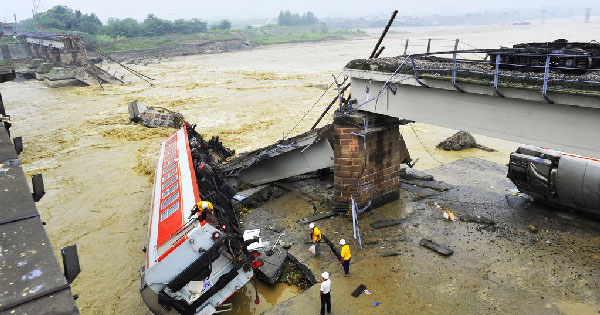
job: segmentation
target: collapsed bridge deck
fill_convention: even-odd
[[[358,101],[352,108],[455,129],[459,129],[502,139],[540,146],[587,156],[600,156],[600,147],[595,136],[600,132],[600,72],[592,71],[582,76],[553,72],[551,68],[545,66],[540,73],[517,73],[492,67],[489,61],[457,60],[457,54],[482,54],[481,50],[441,53],[450,58],[442,59],[430,58],[434,53],[401,57],[351,61],[345,68],[345,74],[351,78],[352,96]]]

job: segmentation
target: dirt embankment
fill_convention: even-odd
[[[147,59],[158,59],[179,56],[183,56],[199,54],[210,54],[250,49],[256,46],[246,40],[240,39],[234,40],[225,40],[221,41],[215,40],[205,40],[190,44],[182,43],[182,45],[176,46],[160,47],[144,49],[110,52],[109,55],[116,60],[120,62],[139,64],[146,64],[150,63]],[[92,58],[101,56],[93,52],[89,54]]]
[[[150,60],[182,56],[201,54],[211,54],[251,49],[260,45],[283,43],[311,42],[316,41],[339,40],[344,38],[339,31],[329,31],[326,26],[316,24],[314,25],[308,25],[279,28],[265,29],[248,29],[233,31],[226,33],[216,33],[199,34],[198,39],[191,39],[183,38],[179,39],[177,35],[173,39],[178,45],[169,44],[159,47],[108,52],[111,57],[120,62],[139,64],[150,64]],[[103,57],[93,52],[89,52],[90,57]],[[355,32],[353,36],[359,36],[364,33],[359,32]]]

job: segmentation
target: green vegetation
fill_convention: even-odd
[[[252,39],[251,41],[256,44],[286,43],[295,42],[310,41],[314,41],[332,39],[339,39],[350,38],[362,35],[365,33],[361,31],[351,31],[339,30],[329,31],[329,30],[324,32],[320,31],[312,32],[302,32],[290,34],[267,34],[258,36]]]
[[[106,24],[102,23],[94,13],[84,14],[77,10],[73,10],[65,6],[56,6],[47,11],[36,14],[35,17],[19,22],[19,29],[26,31],[37,31],[39,26],[44,31],[54,31],[60,33],[80,34],[89,45],[97,47],[106,51],[116,51],[133,50],[177,46],[208,41],[231,40],[241,40],[256,44],[266,44],[346,38],[363,35],[362,31],[338,31],[330,30],[327,25],[320,23],[312,12],[307,12],[301,15],[287,11],[282,11],[279,16],[278,25],[271,24],[260,27],[249,27],[232,30],[230,20],[222,20],[209,25],[207,22],[196,18],[187,20],[181,19],[171,21],[158,18],[155,14],[150,14],[141,22],[131,18],[120,19],[110,18]]]
[[[280,11],[278,18],[278,24],[282,26],[310,25],[318,23],[318,20],[312,12],[307,12],[300,16],[298,13],[292,13],[288,10],[289,11]]]
[[[0,60],[0,68],[12,68],[13,66],[14,65],[10,62],[4,60]]]
[[[211,25],[211,30],[226,30],[231,29],[231,22],[228,20],[221,20],[220,22],[215,24]]]
[[[132,18],[120,19],[111,18],[105,26],[94,13],[89,14],[83,14],[78,10],[73,10],[65,6],[58,5],[45,12],[36,14],[34,18],[24,20],[19,23],[19,29],[23,30],[34,31],[40,27],[44,30],[54,31],[83,33],[87,35],[106,35],[115,38],[121,36],[131,37],[140,36],[159,36],[169,34],[191,34],[207,31],[207,22],[197,19],[192,19],[188,20],[180,19],[173,21],[161,19],[151,13],[141,23]],[[227,20],[223,20],[211,26],[211,29],[218,30],[226,30],[231,28],[231,23]]]
[[[89,14],[82,14],[82,12],[78,10],[74,11],[68,7],[59,5],[52,8],[45,12],[36,14],[34,18],[24,20],[19,23],[19,29],[32,31],[37,30],[39,26],[44,30],[50,30],[73,31],[84,32],[90,34],[95,34],[99,33],[102,27],[102,23],[98,17],[93,13]]]

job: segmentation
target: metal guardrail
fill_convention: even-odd
[[[493,76],[493,86],[495,94],[500,97],[504,97],[499,88],[500,78],[508,78],[525,79],[541,81],[541,87],[540,92],[546,101],[552,104],[553,102],[548,96],[549,83],[554,82],[577,83],[600,86],[600,79],[585,80],[574,78],[573,74],[561,73],[562,78],[554,78],[550,76],[551,70],[570,71],[583,71],[591,73],[598,73],[600,68],[585,68],[569,67],[552,65],[551,61],[555,58],[561,57],[566,58],[579,58],[600,59],[600,56],[572,55],[563,54],[515,53],[503,52],[497,49],[470,49],[466,50],[456,50],[410,54],[399,61],[399,66],[385,83],[377,95],[349,110],[355,110],[378,98],[384,90],[388,89],[393,78],[399,74],[412,74],[417,83],[424,87],[430,87],[421,80],[421,73],[425,71],[432,72],[451,71],[452,84],[458,92],[464,92],[457,83],[457,73],[466,73]],[[515,55],[527,57],[537,57],[544,61],[544,65],[526,65],[501,62],[503,55]],[[541,76],[528,74],[503,73],[503,67],[539,69]],[[480,60],[470,59],[459,59],[457,55],[467,55],[469,54],[475,55],[486,54],[492,54],[496,56],[494,61],[484,59]],[[417,61],[435,62],[450,64],[449,68],[434,67],[422,68]],[[482,69],[460,69],[460,64],[483,65]],[[449,56],[444,59],[440,56]],[[440,59],[427,58],[436,57]],[[490,71],[484,69],[489,67]]]
[[[469,73],[493,76],[493,87],[496,94],[501,97],[505,96],[498,90],[499,80],[502,77],[508,77],[524,79],[530,79],[542,81],[541,93],[547,102],[554,103],[547,97],[549,82],[557,82],[580,83],[600,86],[600,81],[594,80],[585,80],[565,78],[550,78],[550,70],[571,71],[600,72],[599,68],[582,68],[551,65],[551,60],[558,58],[573,58],[600,59],[600,56],[571,55],[563,54],[516,53],[503,52],[496,50],[485,50],[475,49],[471,50],[436,52],[423,53],[407,56],[411,61],[412,71],[418,83],[422,85],[426,85],[419,79],[419,70],[434,71],[452,71],[452,84],[459,92],[464,92],[456,83],[457,77],[457,73]],[[419,69],[414,61],[415,57],[426,57],[439,56],[442,55],[451,55],[451,69],[439,68],[423,68]],[[545,61],[543,65],[527,65],[501,62],[503,55],[530,57],[536,57]],[[523,68],[543,70],[543,76],[534,76],[529,74],[519,75],[512,73],[501,73],[501,67]],[[457,54],[481,54],[483,53],[487,54],[491,53],[496,56],[495,61],[464,59],[457,59]],[[481,71],[465,69],[459,69],[459,64],[480,64],[488,66],[493,66],[493,71]],[[434,62],[442,60],[430,60]]]

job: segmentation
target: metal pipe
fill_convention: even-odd
[[[497,95],[501,97],[504,97],[504,95],[498,91],[498,79],[499,71],[500,57],[501,59],[500,54],[497,54],[496,57],[496,62],[494,76],[494,90]]]
[[[420,81],[418,72],[416,68],[416,64],[415,64],[413,56],[412,55],[409,57],[412,65],[413,73],[414,71],[415,80],[422,86],[429,88],[430,87]]]
[[[395,10],[392,15],[382,33],[378,41],[371,54],[369,58],[370,59],[374,58],[375,55],[382,41],[387,33],[393,22],[398,12],[398,10]]]
[[[547,90],[549,73],[550,57],[550,55],[548,55],[546,59],[545,66],[544,81],[542,90],[542,94],[544,98],[548,103],[553,104],[554,102],[547,97]]]
[[[403,56],[406,56],[409,43],[409,38],[407,38],[406,41],[404,51]]]
[[[322,119],[333,105],[334,104],[335,104],[339,97],[339,94],[335,96],[335,97],[332,101],[327,107],[318,119],[311,128],[310,130],[311,130],[315,129]],[[351,83],[349,83],[341,90],[341,94],[342,94],[350,87]]]
[[[374,58],[378,58],[385,48],[385,46],[381,46],[379,50],[375,55]]]

